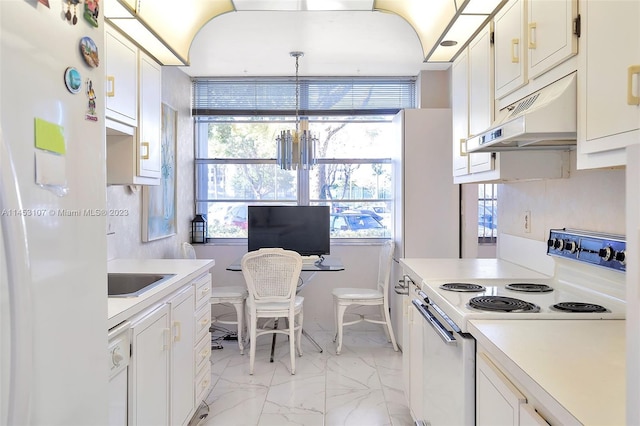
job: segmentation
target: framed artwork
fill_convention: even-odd
[[[176,234],[176,142],[177,112],[166,104],[162,104],[161,147],[161,174],[159,186],[143,186],[142,225],[142,240],[146,242],[165,238]]]

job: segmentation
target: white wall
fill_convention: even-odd
[[[537,181],[502,184],[498,186],[498,214],[499,232],[518,236],[539,241],[547,241],[549,229],[564,227],[617,234],[625,234],[625,169],[575,170],[575,152],[572,151],[570,177],[566,179],[553,179]],[[531,233],[524,233],[523,215],[525,211],[531,211]]]

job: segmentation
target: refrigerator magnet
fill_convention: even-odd
[[[87,111],[85,116],[85,120],[97,122],[98,118],[96,114],[96,94],[94,89],[93,84],[91,79],[86,79],[86,92],[88,99],[88,106]]]
[[[84,7],[84,13],[83,15],[86,21],[90,23],[94,27],[98,27],[99,7],[99,0],[85,0]]]
[[[67,89],[70,93],[75,94],[79,92],[81,88],[82,84],[82,80],[79,72],[73,67],[69,67],[65,70],[64,77],[64,81]]]
[[[94,41],[89,37],[83,37],[80,41],[80,50],[83,57],[86,63],[91,67],[97,67],[99,64],[99,59],[98,50],[96,45]]]

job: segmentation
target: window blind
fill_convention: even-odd
[[[374,78],[337,78],[299,78],[299,99],[298,112],[300,116],[340,116],[394,114],[401,109],[415,107],[415,77]],[[231,79],[197,78],[192,81],[193,96],[192,115],[197,116],[265,116],[274,115],[283,116],[296,114],[296,83],[294,78]]]

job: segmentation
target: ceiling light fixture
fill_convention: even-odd
[[[508,0],[374,0],[374,9],[394,13],[406,20],[415,30],[422,45],[424,57],[424,62],[452,62],[460,51],[466,47],[468,43],[503,6]]]
[[[300,167],[303,169],[311,169],[317,162],[315,152],[315,146],[317,142],[317,138],[308,130],[308,119],[301,120],[299,116],[299,100],[300,96],[299,75],[299,58],[305,54],[299,51],[294,51],[289,54],[295,58],[295,94],[296,98],[295,111],[295,123],[296,127],[293,133],[289,130],[282,131],[276,138],[277,146],[277,164],[284,170],[294,170]]]

